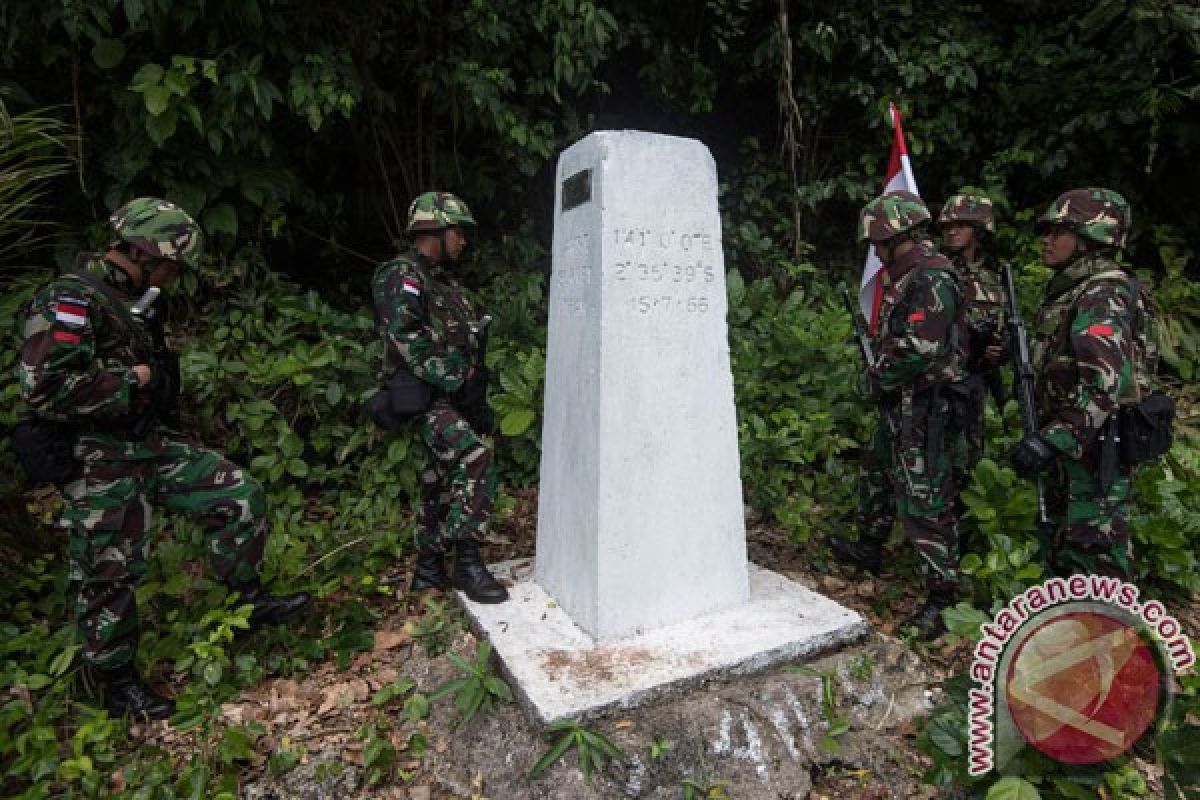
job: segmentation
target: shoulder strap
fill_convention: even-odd
[[[90,272],[83,270],[70,270],[66,275],[80,280],[104,295],[128,331],[135,331],[137,327],[132,315],[125,306],[124,301],[113,288],[102,281]]]

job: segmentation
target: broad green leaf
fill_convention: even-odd
[[[107,70],[112,69],[119,65],[124,58],[126,51],[124,43],[118,39],[110,38],[104,38],[96,41],[92,49],[92,58],[101,69]]]
[[[536,415],[533,411],[526,409],[511,412],[503,417],[500,424],[502,434],[509,437],[519,436],[529,429],[536,417]]]
[[[220,233],[236,236],[238,231],[238,221],[236,211],[231,204],[224,202],[213,205],[204,211],[201,221],[206,232],[214,235]]]
[[[143,93],[144,104],[148,112],[153,116],[158,116],[162,114],[167,110],[172,93],[169,88],[160,84],[147,87]]]
[[[1041,800],[1041,795],[1035,786],[1022,778],[1012,776],[1003,778],[991,787],[986,796],[986,800]]]
[[[161,83],[165,71],[160,65],[151,63],[143,66],[136,72],[130,84],[130,89],[139,92],[144,92],[149,88],[157,85]]]

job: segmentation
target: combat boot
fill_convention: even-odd
[[[840,562],[851,565],[877,575],[882,570],[883,556],[883,548],[882,543],[874,543],[861,540],[852,540],[839,536],[833,536],[828,539],[830,548],[835,558]]]
[[[259,581],[255,581],[235,587],[241,594],[242,603],[251,605],[252,609],[249,619],[250,630],[255,630],[265,625],[278,624],[296,615],[310,603],[310,594],[303,592],[280,596],[269,594]]]
[[[902,626],[913,626],[916,630],[918,637],[927,641],[931,641],[941,636],[947,630],[941,612],[954,604],[954,590],[950,588],[933,588],[930,592],[925,604],[912,616],[904,622]]]
[[[427,589],[448,590],[452,585],[450,577],[446,570],[444,554],[432,548],[418,551],[418,555],[409,591],[416,592]]]
[[[97,674],[103,689],[106,706],[113,717],[143,718],[153,720],[166,719],[175,712],[175,703],[170,699],[158,693],[143,681],[132,664],[108,670],[97,670]]]
[[[455,587],[465,592],[470,599],[478,603],[491,604],[503,603],[509,596],[505,587],[498,583],[482,562],[478,542],[472,539],[464,539],[457,542],[456,547],[457,553],[453,576],[453,580]]]

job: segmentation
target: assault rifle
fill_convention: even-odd
[[[1019,312],[1011,263],[1003,262],[1008,317],[1011,339],[1011,351],[1014,368],[1014,393],[1017,398],[1022,429],[1025,436],[1039,433],[1034,370],[1031,363],[1026,325]],[[1039,517],[1039,522],[1046,524],[1048,519],[1042,483],[1040,476],[1035,479]]]
[[[855,330],[855,335],[864,365],[866,377],[869,381],[871,371],[876,365],[876,357],[873,351],[870,339],[859,318],[856,306],[847,288],[842,285],[842,293],[845,305]],[[880,403],[880,414],[890,433],[894,436],[897,432],[893,421],[886,408]]]
[[[130,314],[145,324],[154,342],[154,351],[151,358],[152,376],[150,387],[153,408],[160,420],[173,427],[179,427],[181,423],[179,403],[179,396],[182,386],[179,356],[169,348],[165,336],[163,316],[155,305],[161,294],[161,288],[150,286],[130,309]]]

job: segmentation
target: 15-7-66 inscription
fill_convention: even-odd
[[[715,236],[709,232],[668,228],[615,227],[605,234],[614,251],[614,259],[604,271],[606,278],[623,289],[632,310],[639,314],[706,314],[713,306],[711,291],[717,278]]]

